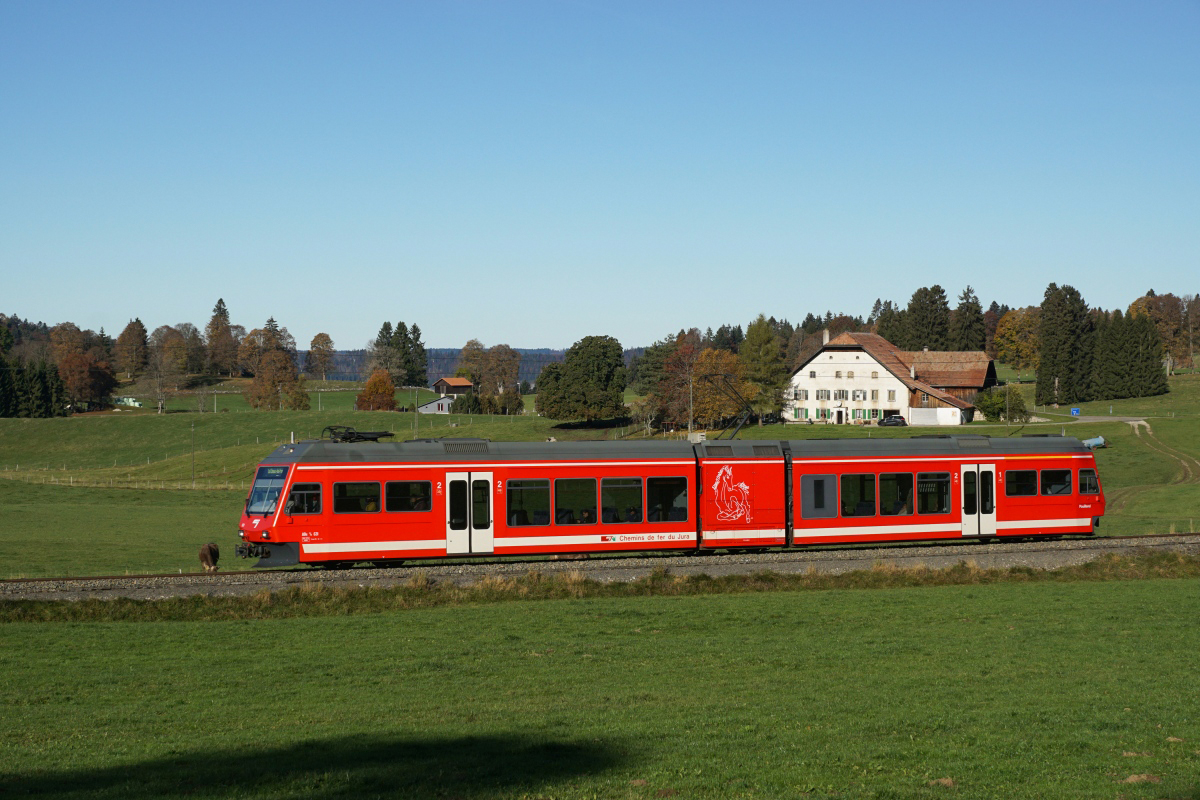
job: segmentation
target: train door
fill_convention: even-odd
[[[448,472],[447,476],[446,517],[447,555],[492,553],[494,548],[493,510],[491,504],[492,472]]]
[[[960,469],[960,482],[962,490],[962,536],[994,536],[996,532],[995,487],[995,464],[963,464]]]

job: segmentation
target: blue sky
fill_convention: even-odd
[[[364,345],[385,319],[419,323],[429,346],[460,346],[467,338],[522,347],[566,347],[584,335],[608,334],[637,347],[684,327],[748,322],[760,312],[799,322],[808,311],[867,314],[876,296],[904,303],[917,287],[939,282],[953,299],[969,282],[985,303],[1036,304],[1050,281],[1075,285],[1093,306],[1124,306],[1146,290],[1200,293],[1200,4],[1193,2],[470,3],[0,2],[0,311],[53,323],[66,320],[115,334],[135,315],[151,327],[189,321],[203,327],[218,296],[247,329],[274,315],[303,345],[320,330],[345,349]]]

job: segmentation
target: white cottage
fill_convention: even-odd
[[[824,422],[835,424],[871,424],[893,415],[901,415],[911,424],[934,425],[955,425],[970,422],[973,417],[975,393],[996,383],[994,364],[983,352],[958,352],[902,351],[878,335],[867,333],[844,333],[828,342],[794,372],[785,394],[784,420],[789,423]]]
[[[452,404],[456,398],[449,396],[442,396],[417,406],[417,412],[423,414],[449,414]]]

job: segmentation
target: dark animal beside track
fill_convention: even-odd
[[[200,561],[206,572],[214,572],[218,569],[217,564],[219,560],[219,548],[217,544],[213,543],[207,543],[200,548],[199,555]]]

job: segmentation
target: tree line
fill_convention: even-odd
[[[149,332],[139,317],[131,320],[114,340],[103,331],[82,330],[71,321],[50,326],[0,314],[0,339],[5,345],[0,360],[0,416],[54,416],[104,405],[122,387],[130,394],[153,397],[160,414],[171,396],[186,389],[194,395],[200,411],[208,410],[212,385],[222,377],[247,376],[253,379],[242,393],[253,408],[269,409],[309,407],[294,337],[271,317],[262,327],[248,331],[241,325],[233,324],[223,299],[219,299],[203,332],[191,323],[160,326]],[[329,334],[319,333],[313,338],[305,358],[305,371],[324,377],[336,352]]]

